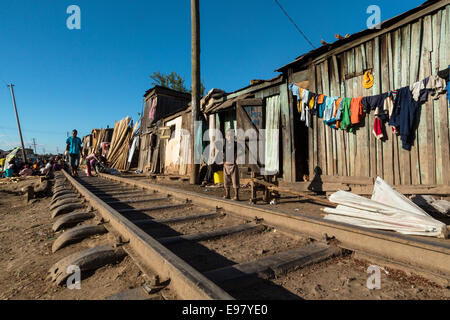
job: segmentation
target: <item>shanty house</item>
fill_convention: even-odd
[[[159,86],[155,87],[147,91],[144,96],[144,100],[145,108],[141,119],[139,164],[138,168],[143,171],[154,173],[176,174],[185,175],[187,171],[186,166],[187,161],[186,152],[190,149],[188,144],[189,139],[182,129],[189,130],[190,116],[188,109],[188,105],[191,100],[191,94],[180,92],[171,89]]]
[[[331,97],[355,97],[375,96],[408,86],[448,68],[450,64],[450,6],[448,1],[428,1],[420,6],[382,23],[379,29],[368,29],[314,50],[299,57],[294,61],[278,69],[284,76],[287,85],[294,84],[300,88]],[[379,176],[391,184],[400,185],[429,185],[450,183],[449,131],[450,114],[446,95],[442,94],[437,100],[430,96],[418,110],[415,128],[415,137],[410,151],[402,148],[401,137],[392,131],[387,124],[383,132],[384,138],[378,140],[372,132],[376,118],[372,112],[366,116],[362,125],[352,133],[342,130],[336,130],[327,125],[315,115],[306,133],[308,166],[311,174],[318,168],[326,176],[374,177]],[[288,107],[289,114],[286,114],[286,130],[294,128],[297,116],[295,113],[297,97],[289,90]],[[364,76],[368,70],[373,74],[373,85],[369,88],[363,86]],[[292,158],[304,151],[292,142]],[[292,179],[296,177],[294,165]],[[283,155],[289,156],[289,152],[284,150]]]
[[[250,129],[254,129],[257,133],[256,137],[247,137],[245,165],[241,165],[241,175],[251,170],[259,174],[263,171],[279,176],[287,182],[295,181],[296,177],[291,173],[294,166],[301,168],[306,166],[305,159],[300,152],[298,158],[293,158],[291,154],[291,142],[295,140],[299,143],[299,148],[302,148],[302,136],[307,133],[304,124],[299,124],[295,129],[291,123],[288,96],[288,85],[281,75],[269,80],[254,80],[249,86],[228,94],[218,90],[212,90],[202,101],[201,105],[202,111],[207,119],[210,131],[219,130],[224,138],[228,129],[241,129],[245,132]],[[265,142],[259,145],[256,154],[251,154],[249,144],[251,139],[258,139],[261,129],[265,129]],[[215,139],[211,135],[210,140]]]

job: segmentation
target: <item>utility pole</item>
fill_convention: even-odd
[[[16,102],[14,92],[14,88],[13,90],[14,85],[12,84],[9,85],[9,86],[11,93],[13,104],[15,112],[16,119],[19,133],[20,138],[22,147],[22,154],[24,163],[28,162],[27,161],[26,157],[25,148],[22,135],[19,118],[17,110]]]
[[[195,164],[195,152],[196,128],[195,124],[198,119],[200,103],[200,85],[201,81],[200,70],[200,23],[199,0],[191,0],[191,58],[192,80],[191,124],[191,166],[190,183],[193,185],[199,183],[199,164]]]
[[[36,142],[34,137],[33,139],[34,153],[37,154],[36,146]]]

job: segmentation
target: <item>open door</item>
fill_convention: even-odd
[[[259,131],[264,128],[265,119],[264,108],[264,99],[245,99],[237,102],[236,105],[236,111],[237,129],[241,129],[245,132],[250,129],[256,130],[257,135],[250,137],[246,137],[245,142],[245,163],[246,163],[245,167],[259,174],[262,167],[260,159],[258,159],[258,154],[264,154],[264,152],[260,152],[260,146],[258,142]],[[258,150],[253,150],[250,152],[251,147],[256,145]]]

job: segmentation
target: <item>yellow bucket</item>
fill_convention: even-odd
[[[215,184],[224,183],[223,171],[219,171],[214,173],[214,182]]]

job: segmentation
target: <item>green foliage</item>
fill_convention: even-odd
[[[157,85],[175,90],[180,92],[189,93],[193,92],[185,87],[185,79],[180,76],[180,75],[173,71],[169,74],[164,74],[159,71],[153,73],[150,77],[153,80],[152,85]],[[205,91],[205,87],[202,81],[200,91],[202,97]]]

